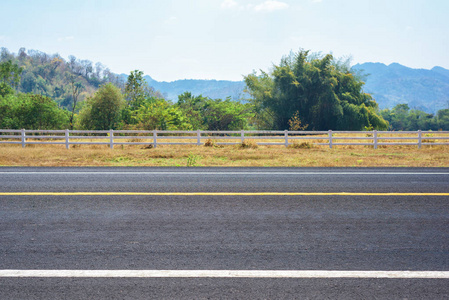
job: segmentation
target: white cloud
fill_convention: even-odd
[[[313,3],[320,3],[323,1],[321,0],[312,0]]]
[[[271,12],[277,10],[287,9],[289,6],[287,3],[274,0],[269,0],[262,3],[255,6],[254,5],[254,10],[257,12]]]
[[[237,8],[239,6],[237,2],[233,0],[224,0],[221,4],[221,8],[224,9],[230,9]]]

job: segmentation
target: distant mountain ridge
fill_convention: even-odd
[[[363,63],[351,67],[357,72],[368,75],[364,79],[366,83],[364,87],[365,92],[372,94],[380,108],[391,108],[400,103],[407,103],[410,108],[418,109],[430,113],[435,113],[439,110],[449,108],[449,70],[439,67],[435,67],[430,70],[426,69],[412,69],[394,62],[388,66],[382,63]]]
[[[169,82],[164,81],[160,82],[155,80],[149,75],[145,75],[144,78],[151,87],[163,94],[165,98],[176,102],[179,95],[185,92],[190,92],[194,95],[201,95],[215,99],[225,99],[229,97],[233,100],[240,100],[244,94],[245,84],[243,81],[207,80],[186,79]],[[119,75],[126,81],[128,75],[124,74]]]

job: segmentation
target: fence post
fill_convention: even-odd
[[[332,143],[333,145],[332,136],[332,130],[329,130],[329,134],[328,132],[329,138],[328,136],[329,142],[329,146],[331,150],[332,148]]]
[[[420,130],[418,130],[418,148],[421,149],[422,143],[422,131]]]
[[[26,138],[25,129],[22,129],[21,132],[21,136],[22,148],[25,148],[26,142]]]
[[[110,136],[110,149],[113,149],[114,144],[113,140],[114,136],[113,130],[111,128],[109,132]]]
[[[157,146],[157,131],[155,130],[153,130],[153,148],[156,148]]]
[[[65,131],[65,141],[66,149],[69,149],[69,131],[67,128]]]
[[[378,147],[378,141],[377,130],[374,130],[373,133],[374,145],[374,149],[377,149]]]
[[[243,145],[244,141],[244,130],[241,130],[241,142]]]
[[[288,142],[288,130],[286,130],[284,131],[285,143],[285,147],[288,147],[289,143]]]
[[[201,144],[201,132],[198,128],[197,133],[197,145],[200,146]]]

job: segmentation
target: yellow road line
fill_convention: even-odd
[[[321,193],[321,192],[310,193],[304,192],[0,192],[0,196],[449,196],[449,193],[362,193],[340,192]]]

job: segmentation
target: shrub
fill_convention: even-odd
[[[239,146],[240,149],[257,149],[258,147],[257,143],[251,140],[244,140]]]
[[[314,147],[314,145],[310,143],[306,142],[301,142],[303,143],[294,143],[289,146],[290,147],[296,149],[309,149]]]
[[[206,147],[215,147],[215,141],[212,139],[207,139],[204,145]]]

